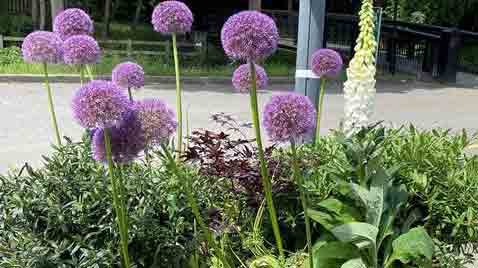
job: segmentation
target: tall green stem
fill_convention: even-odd
[[[317,124],[315,140],[315,145],[317,146],[319,143],[320,138],[321,118],[323,110],[323,105],[325,94],[325,86],[327,82],[326,78],[321,78],[320,85],[320,97],[317,112]]]
[[[129,268],[131,266],[129,257],[128,248],[128,233],[126,219],[125,211],[126,211],[119,195],[121,190],[118,185],[114,172],[114,165],[112,157],[112,152],[110,134],[110,130],[105,127],[104,131],[105,149],[106,157],[108,164],[109,173],[111,181],[112,189],[113,206],[114,206],[116,214],[116,219],[120,233],[121,245],[121,255],[123,256],[123,260],[125,268]]]
[[[267,204],[270,218],[279,254],[282,260],[286,259],[285,258],[282,242],[278,221],[276,211],[273,203],[272,190],[272,184],[268,174],[268,170],[266,164],[264,151],[261,136],[261,131],[260,127],[258,107],[257,92],[257,82],[256,71],[254,62],[250,61],[251,79],[250,101],[252,114],[253,123],[255,131],[258,150],[258,154],[260,162],[260,170]]]
[[[168,150],[167,146],[163,145],[163,150],[169,161],[174,173],[181,182],[184,182],[185,191],[189,205],[191,208],[196,220],[203,232],[206,238],[207,243],[212,247],[219,258],[223,264],[226,268],[230,268],[232,267],[229,263],[226,258],[222,253],[221,249],[217,246],[209,229],[202,218],[199,207],[194,196],[194,191],[193,187],[192,182],[189,176],[184,176],[181,171],[174,159],[170,154]]]
[[[91,69],[90,65],[86,64],[88,65],[85,65],[86,69],[86,73],[87,73],[90,79],[90,80],[94,80],[95,78],[92,70]]]
[[[128,92],[129,98],[131,102],[133,101],[133,97],[131,88],[129,86],[128,88]]]
[[[304,182],[303,178],[304,177],[300,175],[300,171],[298,161],[297,151],[295,143],[291,142],[293,173],[294,178],[298,186],[301,201],[304,212],[304,218],[306,229],[307,245],[309,257],[309,262],[310,268],[314,268],[313,261],[312,235],[311,233],[310,220],[307,209],[307,199],[308,199],[303,187]]]
[[[82,63],[80,66],[80,80],[81,86],[83,86],[85,81],[85,67]]]
[[[58,146],[61,146],[61,138],[57,122],[56,114],[55,111],[53,101],[50,84],[49,81],[48,70],[47,63],[43,63],[43,69],[45,77],[45,83],[47,91],[49,107],[49,111],[50,111],[53,128],[54,129],[57,142]]]
[[[177,117],[178,124],[177,133],[177,141],[176,148],[177,152],[176,156],[176,160],[179,162],[182,151],[182,137],[183,131],[182,116],[182,95],[181,91],[180,78],[179,59],[178,54],[176,33],[172,33],[173,53],[175,67],[176,83],[176,95]]]

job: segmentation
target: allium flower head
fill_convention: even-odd
[[[311,101],[305,96],[293,93],[289,93],[284,95],[279,95],[273,96],[269,102],[265,106],[263,114],[263,122],[266,131],[271,141],[278,142],[301,142],[311,138],[314,132],[316,123],[316,111]]]
[[[178,124],[176,120],[176,116],[174,111],[167,106],[164,102],[158,99],[146,99],[136,102],[136,108],[138,111],[138,116],[141,121],[143,129],[146,139],[150,144],[157,145],[168,141],[175,132],[177,128]]]
[[[91,35],[94,30],[93,22],[87,13],[80,9],[75,8],[71,8],[63,11],[56,16],[53,25],[53,31],[59,35],[64,40],[75,35]]]
[[[251,87],[251,81],[252,77],[250,71],[250,64],[243,64],[234,71],[232,79],[232,83],[235,89],[239,92],[244,93],[248,93]],[[256,84],[258,90],[266,88],[268,84],[268,77],[266,71],[260,66],[256,64],[255,66],[256,72]]]
[[[221,36],[222,45],[226,54],[231,58],[241,60],[250,60],[254,61],[265,58],[272,54],[277,49],[279,38],[279,33],[276,25],[272,18],[264,14],[257,11],[243,11],[232,16],[227,20],[222,29]]]
[[[80,125],[85,128],[105,128],[114,126],[123,119],[123,114],[131,108],[131,104],[128,98],[123,91],[111,82],[99,80],[94,80],[80,88],[73,97],[72,104],[73,116]]]
[[[29,34],[24,40],[22,46],[22,51],[23,57],[26,62],[33,63],[46,63],[53,64],[62,62],[63,56],[63,50],[62,46],[63,42],[60,37],[56,34],[51,32],[43,31],[36,31]]]
[[[123,119],[119,124],[110,128],[110,133],[112,156],[114,162],[119,163],[126,163],[132,161],[138,157],[139,153],[145,149],[146,145],[146,140],[142,129],[141,122],[139,119],[136,111],[133,109],[124,114]],[[94,131],[92,142],[92,148],[93,156],[95,160],[103,162],[107,161],[106,156],[105,148],[104,129],[99,128]]]
[[[343,66],[343,62],[342,58],[339,53],[331,49],[319,49],[313,54],[312,59],[312,70],[316,75],[330,79],[337,78],[339,76]]]
[[[98,63],[101,54],[101,50],[98,44],[94,38],[90,36],[86,35],[77,35],[69,38],[65,41],[63,45],[64,51],[64,60],[66,64],[94,64]]]
[[[144,86],[144,72],[143,68],[139,65],[135,63],[131,62],[126,62],[119,64],[113,69],[112,74],[112,82],[118,86],[125,89],[130,88],[134,88],[138,89]]]
[[[190,32],[193,22],[193,15],[190,9],[184,3],[177,1],[165,1],[158,4],[155,8],[152,15],[152,22],[155,31],[163,33],[179,33]]]

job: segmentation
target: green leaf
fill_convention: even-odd
[[[433,241],[426,231],[423,227],[419,227],[412,229],[407,233],[402,235],[392,242],[393,251],[392,255],[388,261],[385,267],[389,267],[394,261],[399,261],[404,264],[408,264],[412,263],[419,264],[419,268],[420,267],[426,268],[431,267],[431,262],[434,252],[434,245]]]
[[[379,231],[377,227],[367,223],[357,222],[344,224],[333,229],[332,232],[337,239],[343,242],[350,242],[356,244],[362,244],[363,242],[367,242],[367,246],[370,242],[374,247],[376,244],[376,239]]]
[[[251,262],[249,267],[252,268],[279,268],[281,267],[280,262],[277,258],[273,256],[268,255],[266,256],[262,256],[256,259]]]
[[[356,222],[361,220],[360,213],[354,208],[336,199],[328,199],[323,201],[318,204],[319,208],[316,210],[309,209],[308,211],[310,218],[318,222],[325,228],[330,231],[336,226],[351,222]]]
[[[358,248],[354,245],[350,243],[346,243],[338,241],[334,241],[323,244],[323,240],[314,245],[314,263],[316,267],[321,268],[340,268],[343,263],[350,259],[356,258],[360,256]]]
[[[341,266],[341,268],[367,268],[367,267],[361,258],[357,258],[348,261]]]

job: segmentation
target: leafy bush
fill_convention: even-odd
[[[411,126],[398,129],[387,129],[379,128],[373,132],[381,132],[383,141],[377,151],[383,155],[384,169],[399,167],[396,174],[396,181],[405,185],[411,195],[407,205],[407,210],[413,212],[422,222],[428,232],[441,248],[442,256],[447,256],[448,259],[452,258],[469,260],[473,257],[466,254],[478,251],[478,235],[476,230],[478,199],[478,156],[468,156],[464,149],[476,140],[475,136],[469,137],[466,132],[453,134],[448,130],[418,130]],[[348,159],[345,151],[337,139],[336,134],[324,139],[320,147],[306,146],[300,151],[305,157],[313,156],[320,160],[320,165],[313,167],[310,173],[309,188],[313,191],[321,191],[322,195],[336,195],[337,184],[335,178],[349,177],[353,166]],[[370,142],[374,135],[369,134],[365,137]],[[463,254],[464,258],[456,257]]]
[[[412,127],[398,129],[377,128],[360,137],[365,145],[360,160],[344,146],[338,133],[322,139],[319,147],[305,145],[300,148],[301,167],[311,199],[310,203],[316,207],[327,199],[341,200],[343,185],[338,178],[357,182],[357,166],[361,163],[372,164],[379,153],[381,167],[393,176],[393,185],[404,185],[409,193],[408,202],[402,205],[394,226],[403,226],[408,215],[414,215],[418,219],[412,227],[423,225],[437,246],[435,261],[445,267],[461,268],[473,258],[464,249],[465,244],[478,245],[478,235],[474,227],[478,218],[476,210],[478,206],[478,157],[465,155],[464,148],[474,139],[464,133],[454,134],[444,130],[420,131]],[[26,166],[19,172],[0,177],[0,267],[118,267],[120,260],[117,249],[118,237],[112,214],[109,185],[104,166],[92,160],[88,138],[76,143],[68,142],[66,146],[56,149],[50,158],[45,158],[45,167],[35,170]],[[224,242],[226,251],[233,252],[244,262],[254,259],[253,264],[259,267],[264,263],[274,263],[274,259],[266,255],[275,253],[268,243],[274,239],[265,214],[259,187],[255,149],[246,138],[233,138],[239,135],[235,130],[243,125],[226,125],[227,115],[216,115],[216,121],[221,121],[229,131],[216,133],[205,131],[195,132],[189,143],[189,175],[194,178],[196,195],[204,215],[217,238]],[[123,169],[129,199],[128,204],[131,225],[130,248],[131,256],[137,267],[187,267],[192,256],[203,256],[208,253],[207,246],[198,242],[192,214],[174,176],[165,169],[153,152],[151,161],[138,161]],[[290,154],[288,149],[273,147],[268,156],[274,177],[274,193],[285,249],[294,252],[286,262],[299,267],[306,259],[302,253],[305,240],[302,211],[294,185],[290,178]],[[317,226],[313,229],[315,239],[326,230]],[[201,262],[214,268],[214,263]]]
[[[23,62],[22,56],[21,49],[17,47],[9,47],[1,49],[0,50],[0,65],[18,64]]]
[[[108,181],[104,167],[92,160],[89,143],[84,140],[78,143],[69,142],[65,147],[55,149],[55,153],[49,158],[45,157],[45,167],[39,170],[34,170],[26,165],[18,175],[0,176],[0,267],[119,267],[120,259],[117,248],[119,238],[113,219]],[[138,163],[123,169],[127,193],[129,194],[128,204],[130,219],[130,253],[137,267],[183,267],[198,246],[195,236],[192,214],[187,207],[183,196],[178,194],[178,183],[166,170]],[[210,201],[219,196],[216,202],[221,202],[228,194],[221,192],[224,187],[220,182],[207,186],[201,176],[196,176],[195,186],[199,199],[204,207],[214,207]]]

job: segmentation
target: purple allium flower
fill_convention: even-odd
[[[75,8],[71,8],[65,10],[57,15],[54,20],[53,27],[53,31],[59,35],[64,40],[76,35],[91,35],[94,30],[93,22],[87,13],[80,9]]]
[[[79,89],[74,96],[72,102],[73,116],[82,127],[91,129],[99,127],[102,128],[112,127],[122,120],[122,115],[131,108],[131,103],[123,91],[111,82],[99,80],[94,80]]]
[[[301,142],[311,138],[314,132],[316,123],[316,111],[313,104],[308,97],[299,94],[291,93],[273,96],[270,101],[266,104],[263,114],[263,122],[266,131],[271,141],[278,142]]]
[[[193,15],[190,9],[184,3],[177,1],[165,1],[158,4],[155,8],[152,15],[152,22],[155,31],[163,33],[179,33],[190,32],[192,27],[193,19]]]
[[[251,81],[252,77],[250,73],[250,64],[243,64],[234,71],[232,79],[232,83],[235,89],[239,92],[244,93],[248,93],[251,87]],[[257,89],[260,90],[266,88],[268,84],[268,77],[266,72],[263,67],[259,66],[260,65],[255,64],[256,74],[256,81]]]
[[[221,41],[226,54],[231,58],[241,60],[250,60],[254,61],[265,58],[272,54],[277,49],[279,38],[279,33],[276,25],[272,18],[257,11],[244,11],[230,17],[223,26],[221,33]]]
[[[101,50],[98,44],[94,38],[90,36],[86,35],[77,35],[69,38],[65,41],[63,45],[64,51],[64,62],[67,64],[94,64],[98,63],[101,54]]]
[[[29,34],[24,40],[22,46],[22,51],[23,57],[26,62],[33,63],[46,63],[53,64],[62,62],[63,58],[63,50],[62,46],[63,42],[60,37],[56,34],[51,32],[43,31],[36,31]]]
[[[117,125],[110,128],[110,135],[112,155],[113,161],[117,163],[126,163],[132,161],[138,157],[139,153],[145,149],[146,145],[146,141],[142,127],[141,122],[135,109],[132,109],[125,113],[121,122]],[[98,161],[105,162],[107,161],[106,157],[104,133],[104,129],[99,128],[94,131],[91,146],[92,146],[93,158]]]
[[[162,101],[158,99],[145,99],[140,101],[136,102],[136,107],[138,111],[138,116],[142,123],[143,130],[145,134],[146,139],[149,143],[154,145],[158,145],[169,140],[171,136],[175,133],[178,125],[176,118],[175,112],[171,109]]]
[[[141,65],[131,62],[126,62],[119,64],[113,69],[112,74],[112,82],[118,86],[126,89],[130,88],[134,88],[138,89],[144,86],[144,71]]]
[[[312,71],[318,76],[327,78],[332,79],[336,78],[339,76],[342,69],[343,63],[342,57],[335,50],[329,49],[319,49],[313,54],[312,59]]]

